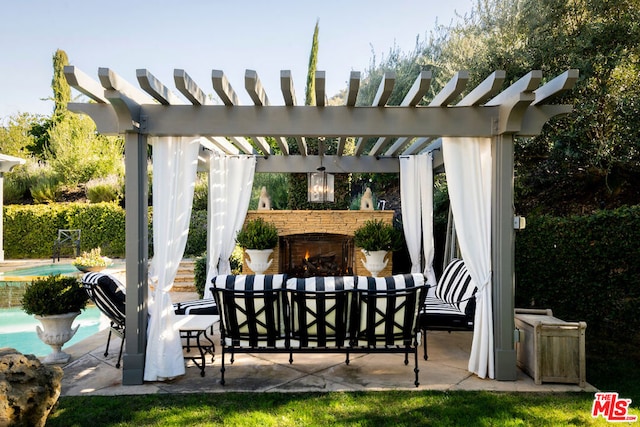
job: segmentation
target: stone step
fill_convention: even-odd
[[[175,278],[174,281],[175,282],[183,283],[188,282],[192,282],[194,281],[194,277],[193,273],[189,274],[184,274],[178,273]]]
[[[195,261],[188,259],[183,259],[180,264],[175,278],[173,287],[171,292],[194,292],[196,291],[194,283],[194,275]]]

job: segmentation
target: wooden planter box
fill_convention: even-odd
[[[554,317],[551,310],[515,309],[515,327],[520,330],[520,340],[516,345],[518,366],[534,379],[535,384],[541,384],[542,382],[575,383],[582,387],[586,385],[585,338],[586,322],[567,322]]]

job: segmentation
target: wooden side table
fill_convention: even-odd
[[[219,316],[211,315],[175,315],[176,320],[175,327],[179,330],[183,348],[186,353],[184,357],[193,361],[196,366],[200,369],[200,375],[204,377],[206,362],[205,358],[207,354],[211,355],[211,361],[213,364],[215,352],[215,346],[208,332],[213,333],[213,325],[219,320]],[[198,353],[191,353],[191,349],[197,349]]]
[[[585,338],[586,322],[567,322],[554,317],[551,310],[515,309],[515,327],[520,330],[520,340],[516,345],[518,366],[534,379],[535,385],[544,382],[575,383],[582,387],[586,386]]]

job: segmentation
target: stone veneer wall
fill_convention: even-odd
[[[369,220],[381,220],[391,225],[393,221],[393,210],[380,211],[338,210],[261,210],[247,212],[246,221],[260,217],[276,226],[280,236],[307,233],[327,233],[353,235],[355,230]],[[371,274],[363,267],[364,256],[359,248],[355,247],[354,262],[354,274],[366,276]],[[272,257],[273,261],[266,274],[279,274],[279,247],[275,247]],[[392,275],[392,258],[390,253],[387,257],[389,261],[384,270],[379,273],[379,277]],[[251,269],[243,261],[243,271],[250,275]]]

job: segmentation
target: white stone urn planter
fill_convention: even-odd
[[[44,359],[43,363],[48,364],[60,364],[67,363],[71,356],[61,350],[62,346],[74,336],[80,325],[76,325],[74,329],[72,326],[73,322],[80,312],[69,313],[56,315],[35,315],[34,317],[42,323],[43,329],[36,325],[36,331],[39,338],[46,344],[52,347],[53,352]]]
[[[365,257],[365,260],[362,260],[364,267],[370,272],[373,277],[377,277],[378,274],[386,267],[388,263],[388,259],[384,259],[389,251],[384,250],[369,251],[362,249],[361,250]]]
[[[269,259],[270,255],[273,253],[273,249],[266,249],[262,250],[254,249],[245,249],[246,254],[249,258],[246,260],[249,267],[255,274],[262,274],[269,268],[273,261]]]

